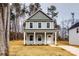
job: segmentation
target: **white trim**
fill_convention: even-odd
[[[46,30],[47,29],[51,29],[51,22],[47,22],[46,24]],[[47,26],[47,23],[49,23],[49,28],[47,28],[48,24]]]

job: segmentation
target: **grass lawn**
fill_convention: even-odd
[[[60,40],[62,41],[57,41],[57,44],[60,45],[69,45],[74,47],[79,48],[79,45],[70,45],[68,41],[62,40],[64,41]]]
[[[57,44],[60,45],[69,45],[69,42],[65,40],[60,40],[62,41],[57,41]]]
[[[79,48],[79,45],[71,45],[74,47]]]
[[[78,46],[75,47],[79,48],[79,44]]]
[[[19,40],[14,40],[16,41],[10,41],[10,46],[9,53],[10,57],[11,55],[14,56],[74,56],[74,55],[68,52],[61,48],[57,47],[43,46],[25,46],[23,45],[23,41]]]
[[[74,46],[78,48],[79,48],[79,46]]]

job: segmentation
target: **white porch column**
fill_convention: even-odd
[[[55,45],[57,45],[57,32],[55,32]]]
[[[26,37],[25,39],[26,33],[24,31],[24,45],[27,43],[25,42],[26,40],[25,41]]]
[[[50,43],[54,44],[54,33],[52,33],[52,42]]]
[[[35,41],[36,37],[36,33],[34,31],[34,45],[36,42]]]
[[[45,45],[46,43],[46,31],[45,33]]]

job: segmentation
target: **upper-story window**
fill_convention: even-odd
[[[38,28],[41,28],[41,23],[38,23]]]
[[[33,28],[33,23],[30,23],[30,28]]]
[[[50,28],[50,23],[47,23],[47,28]]]
[[[79,28],[77,28],[76,32],[79,33]]]

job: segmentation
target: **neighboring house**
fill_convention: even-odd
[[[69,28],[69,44],[75,45],[79,45],[79,22],[75,24]]]
[[[50,17],[40,10],[37,11],[27,19],[24,23],[25,23],[24,32],[24,44],[56,44],[57,40],[57,31],[59,31],[55,28],[55,24],[54,19],[50,18]]]

